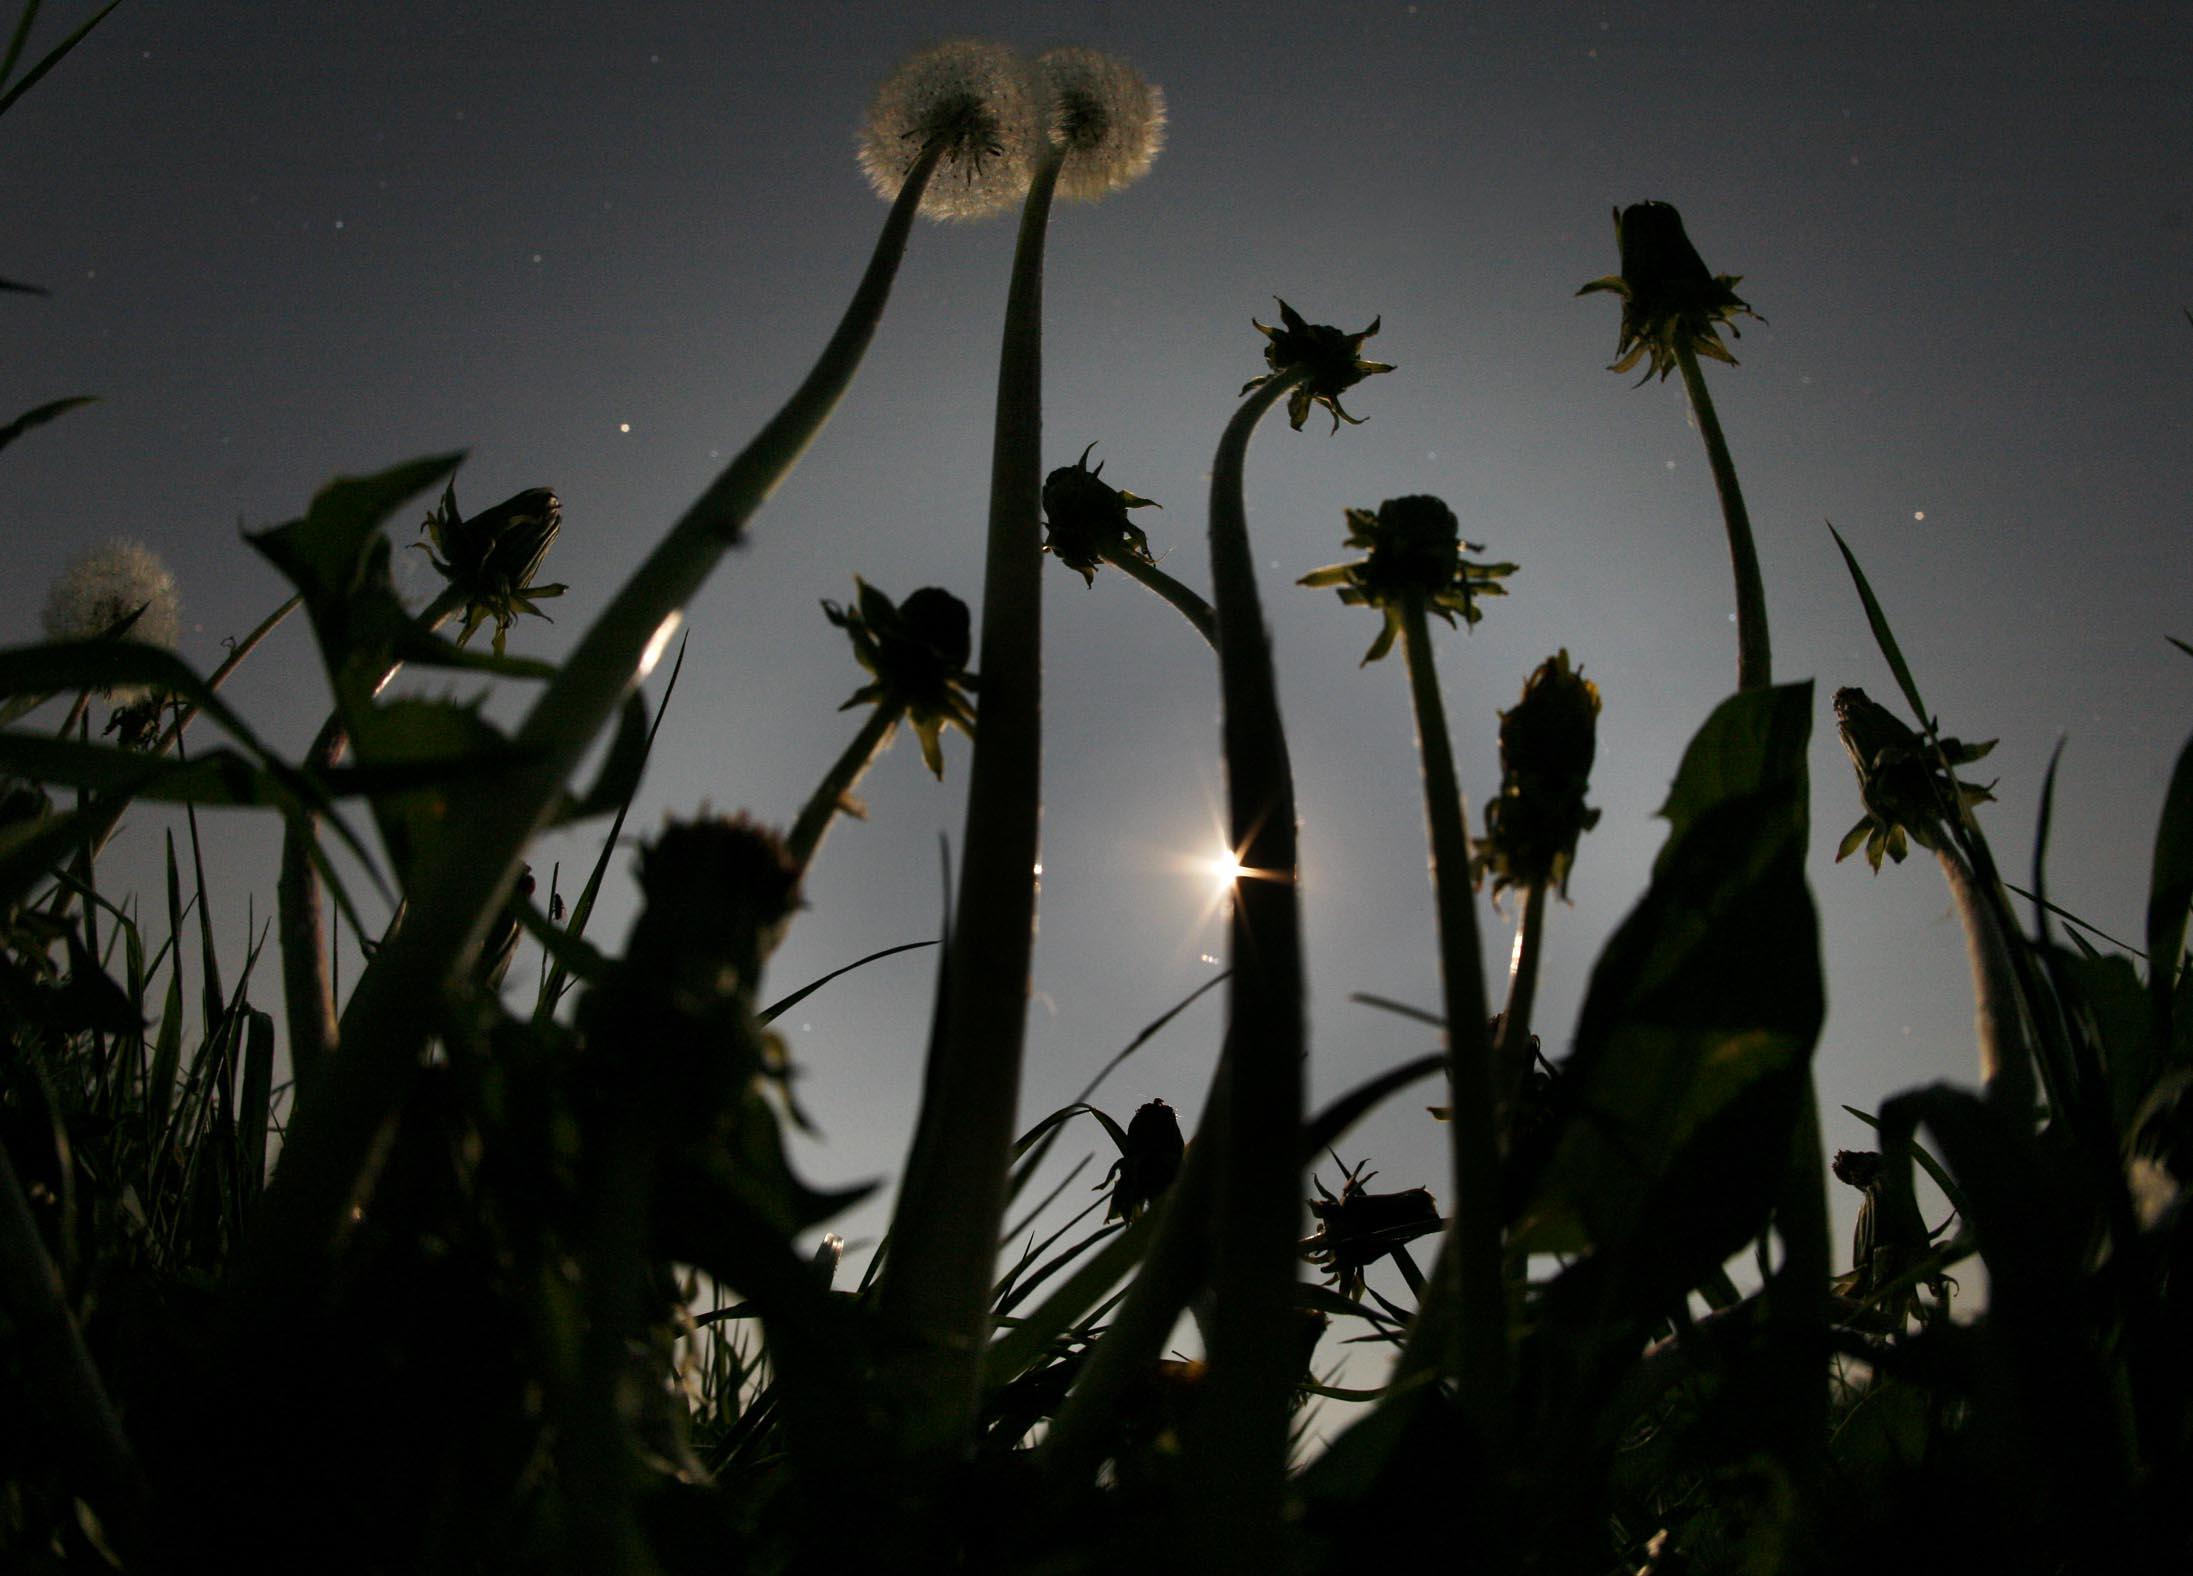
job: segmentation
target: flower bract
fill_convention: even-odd
[[[1678,346],[1685,346],[1695,355],[1734,365],[1735,359],[1719,339],[1718,325],[1727,325],[1732,336],[1739,336],[1733,320],[1738,315],[1758,317],[1733,290],[1741,277],[1711,274],[1686,235],[1678,210],[1666,202],[1646,201],[1614,212],[1621,271],[1581,286],[1578,295],[1602,291],[1618,294],[1624,303],[1617,358],[1609,370],[1624,374],[1649,357],[1643,382],[1656,375],[1663,379],[1678,366]]]
[[[1377,510],[1346,509],[1347,546],[1368,550],[1367,558],[1323,567],[1301,578],[1300,585],[1337,588],[1344,604],[1380,607],[1387,614],[1384,626],[1362,661],[1366,664],[1384,657],[1404,630],[1405,611],[1412,599],[1453,625],[1457,614],[1470,626],[1483,617],[1476,598],[1507,594],[1501,582],[1518,568],[1514,563],[1479,564],[1462,556],[1465,551],[1482,551],[1482,545],[1462,542],[1456,517],[1441,500],[1422,494],[1386,500]]]
[[[1101,482],[1102,462],[1092,469],[1088,464],[1093,442],[1073,466],[1057,468],[1047,476],[1041,493],[1046,526],[1044,549],[1093,585],[1094,575],[1107,553],[1130,555],[1144,562],[1152,562],[1145,533],[1129,521],[1128,510],[1145,507],[1162,507],[1153,501]]]
[[[919,739],[924,760],[934,774],[942,778],[941,730],[950,724],[972,737],[976,721],[971,695],[977,679],[965,669],[972,652],[971,617],[964,602],[940,588],[920,588],[899,604],[856,577],[857,598],[851,607],[824,601],[826,617],[850,636],[858,662],[874,677],[843,704],[845,710],[867,702],[900,706]]]
[[[1266,336],[1265,358],[1271,371],[1244,384],[1242,394],[1297,369],[1307,368],[1307,378],[1291,392],[1288,409],[1291,427],[1300,430],[1313,403],[1324,406],[1332,416],[1334,433],[1343,421],[1360,425],[1362,420],[1345,412],[1338,397],[1368,376],[1393,371],[1393,365],[1364,361],[1359,354],[1365,341],[1378,333],[1382,319],[1375,318],[1366,329],[1351,335],[1328,325],[1310,325],[1283,300],[1279,300],[1281,324],[1277,329],[1252,319],[1253,326]]]
[[[922,198],[919,211],[935,219],[982,217],[1014,205],[1028,188],[1042,132],[1039,116],[1041,91],[1030,63],[1008,46],[990,41],[962,39],[942,43],[907,58],[879,85],[860,135],[859,160],[873,187],[885,198],[896,198],[912,166],[932,143],[941,145],[940,161]]]
[[[1086,48],[1066,47],[1047,51],[1036,60],[1049,104],[1049,136],[1064,153],[1057,189],[1063,197],[1093,201],[1144,176],[1162,147],[1166,118],[1164,95],[1125,59]]]
[[[1971,745],[1953,738],[1938,739],[1938,750],[1858,688],[1838,689],[1833,699],[1839,734],[1856,771],[1865,813],[1841,841],[1836,856],[1838,863],[1863,846],[1870,866],[1877,874],[1884,853],[1895,863],[1906,858],[1910,841],[1932,850],[1944,848],[1943,821],[1968,806],[1993,799],[1990,788],[1956,779],[1943,763],[1952,768],[1980,759],[1994,749],[1994,739]]]
[[[421,528],[429,558],[437,570],[466,598],[460,645],[491,617],[494,622],[493,651],[503,654],[509,628],[522,613],[546,618],[536,601],[559,596],[567,589],[563,584],[537,584],[535,578],[560,529],[560,499],[547,488],[529,489],[466,519],[459,511],[452,482]]]

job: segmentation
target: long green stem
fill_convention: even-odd
[[[668,642],[688,602],[743,533],[746,522],[796,465],[847,389],[881,318],[917,208],[943,147],[932,143],[909,171],[855,295],[818,362],[785,405],[680,519],[591,627],[527,716],[515,742],[525,761],[468,804],[465,826],[422,880],[412,922],[367,967],[343,1016],[342,1038],[357,1054],[337,1057],[328,1080],[331,1097],[298,1112],[240,1272],[246,1288],[264,1293],[295,1285],[300,1268],[320,1262],[344,1233],[352,1204],[369,1182],[376,1143],[416,1069],[448,988],[460,979],[517,875],[520,856],[596,737]]]
[[[1740,692],[1771,686],[1771,648],[1763,585],[1746,506],[1711,397],[1693,351],[1677,335],[1676,356],[1707,453],[1723,511],[1735,581],[1738,634],[1738,679]]]
[[[888,741],[904,709],[895,703],[879,700],[800,811],[783,845],[795,869],[803,874],[812,861],[833,819],[845,808],[847,797]]]
[[[1045,236],[1062,154],[1056,149],[1038,165],[1021,217],[1001,348],[979,657],[980,719],[970,762],[962,874],[938,1034],[930,1048],[926,1093],[891,1231],[892,1253],[881,1287],[881,1314],[901,1340],[921,1403],[903,1442],[916,1451],[963,1441],[974,1423],[1018,1099],[1033,937],[1041,798],[1041,318]]]
[[[1217,626],[1215,610],[1198,593],[1148,560],[1129,552],[1101,551],[1103,559],[1143,585],[1179,611],[1214,650],[1217,646]]]
[[[1993,907],[1986,900],[1973,873],[1954,845],[1946,844],[1938,851],[1938,859],[1964,928],[1973,983],[1980,1080],[1989,1098],[2017,1120],[2028,1120],[2036,1102],[2032,1058],[2016,977]]]
[[[1224,431],[1214,462],[1209,514],[1231,840],[1235,859],[1247,872],[1233,892],[1230,930],[1228,1150],[1216,1201],[1208,1405],[1201,1410],[1203,1440],[1190,1454],[1201,1478],[1205,1555],[1228,1568],[1269,1569],[1280,1563],[1288,1417],[1300,1357],[1293,1298],[1302,1203],[1300,1146],[1306,1045],[1298,900],[1299,856],[1294,787],[1247,527],[1243,482],[1246,449],[1257,423],[1306,376],[1298,371],[1271,379],[1241,404]]]
[[[1511,962],[1508,992],[1493,1053],[1493,1066],[1501,1110],[1507,1109],[1531,1066],[1531,1034],[1547,904],[1547,884],[1536,881],[1523,889]]]
[[[1502,1272],[1496,1093],[1466,828],[1423,601],[1413,596],[1403,604],[1404,645],[1422,762],[1453,1099],[1450,1120],[1452,1221],[1443,1261],[1450,1263],[1456,1314],[1446,1326],[1454,1345],[1441,1364],[1454,1372],[1463,1406],[1491,1448],[1503,1443],[1508,1429],[1509,1365]]]

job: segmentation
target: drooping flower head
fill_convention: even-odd
[[[1864,846],[1869,864],[1877,874],[1884,851],[1894,863],[1905,859],[1910,841],[1935,851],[1945,846],[1942,822],[1961,807],[1992,800],[1990,788],[1957,779],[1941,767],[1942,760],[1954,767],[1981,759],[1994,748],[1994,739],[1971,745],[1950,737],[1938,740],[1940,757],[1912,729],[1857,688],[1843,688],[1833,698],[1838,731],[1857,774],[1865,813],[1838,846],[1837,862]]]
[[[935,776],[942,777],[941,730],[951,724],[972,738],[976,721],[971,695],[977,679],[965,669],[972,652],[971,617],[965,604],[952,594],[936,587],[918,589],[899,604],[856,577],[856,604],[845,608],[826,600],[822,604],[829,621],[847,632],[859,662],[874,678],[842,704],[841,710],[869,702],[899,705],[919,739],[924,759]]]
[[[415,545],[426,550],[436,570],[466,598],[460,644],[468,640],[486,619],[494,619],[493,651],[503,654],[508,630],[523,612],[546,618],[536,601],[564,594],[565,584],[535,584],[535,579],[560,530],[560,499],[548,488],[531,488],[467,519],[460,514],[451,481],[436,509],[425,519],[420,532],[429,539]]]
[[[130,539],[117,538],[87,550],[73,559],[50,586],[41,619],[47,638],[58,641],[113,637],[167,649],[174,647],[180,631],[180,598],[172,575],[148,546]],[[140,687],[119,686],[109,692],[111,700],[124,705],[143,697]]]
[[[1091,470],[1087,461],[1096,444],[1091,443],[1074,466],[1055,468],[1043,483],[1042,499],[1047,531],[1044,550],[1081,575],[1090,586],[1106,552],[1127,554],[1146,562],[1152,562],[1145,533],[1129,521],[1128,510],[1144,507],[1163,507],[1151,500],[1101,482],[1102,462]]]
[[[1302,366],[1309,369],[1309,376],[1290,395],[1288,410],[1292,429],[1301,430],[1312,403],[1324,406],[1332,416],[1334,433],[1342,422],[1362,424],[1340,406],[1339,396],[1368,376],[1394,370],[1393,365],[1365,361],[1359,356],[1363,343],[1378,333],[1382,320],[1376,317],[1365,330],[1350,335],[1328,325],[1311,325],[1280,298],[1281,326],[1277,329],[1252,319],[1253,326],[1266,336],[1265,358],[1271,371],[1244,384],[1242,395]]]
[[[1066,47],[1047,51],[1036,61],[1049,98],[1049,137],[1065,151],[1056,191],[1063,197],[1091,201],[1133,183],[1146,174],[1163,143],[1166,115],[1163,93],[1123,58],[1084,48]]]
[[[1174,1109],[1161,1099],[1153,1099],[1139,1108],[1128,1125],[1122,1154],[1097,1188],[1112,1188],[1106,1219],[1135,1220],[1177,1178],[1186,1148]]]
[[[1685,344],[1694,354],[1735,366],[1735,359],[1719,339],[1717,325],[1727,324],[1733,337],[1741,337],[1732,319],[1739,315],[1758,317],[1733,291],[1741,276],[1712,275],[1688,239],[1678,211],[1666,202],[1648,201],[1614,212],[1621,272],[1581,286],[1577,295],[1603,291],[1619,294],[1624,304],[1617,358],[1608,370],[1625,374],[1643,358],[1650,357],[1643,382],[1657,374],[1662,380],[1678,366],[1677,347]]]
[[[1441,1229],[1444,1223],[1428,1190],[1421,1187],[1385,1194],[1372,1194],[1366,1186],[1378,1173],[1363,1173],[1364,1162],[1344,1171],[1342,1189],[1337,1198],[1313,1175],[1319,1197],[1309,1201],[1309,1206],[1320,1227],[1306,1246],[1306,1256],[1327,1271],[1340,1295],[1359,1300],[1364,1292],[1364,1272],[1381,1258],[1402,1251],[1408,1242]]]
[[[1495,897],[1503,888],[1551,885],[1564,892],[1579,837],[1599,820],[1599,812],[1584,803],[1595,752],[1596,721],[1601,702],[1596,686],[1571,665],[1565,648],[1541,664],[1527,679],[1519,705],[1501,714],[1500,745],[1503,774],[1501,792],[1486,807],[1487,836],[1474,844],[1473,872],[1493,872]]]
[[[1483,551],[1482,545],[1462,542],[1455,514],[1440,500],[1425,494],[1386,500],[1377,510],[1346,509],[1347,546],[1369,551],[1365,559],[1326,566],[1301,577],[1300,584],[1313,587],[1335,586],[1344,604],[1380,607],[1386,614],[1384,626],[1362,661],[1366,664],[1384,657],[1404,630],[1407,604],[1414,599],[1452,625],[1457,613],[1470,626],[1483,617],[1476,598],[1507,594],[1500,582],[1518,568],[1512,563],[1480,564],[1463,557],[1464,552]]]
[[[919,211],[935,219],[977,218],[1013,206],[1027,190],[1041,137],[1040,92],[1031,64],[1009,46],[989,41],[963,39],[945,42],[907,58],[879,86],[860,134],[859,162],[878,194],[895,199],[913,165],[932,143],[942,144],[940,163],[923,196]]]

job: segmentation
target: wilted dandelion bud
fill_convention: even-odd
[[[1361,345],[1379,332],[1382,319],[1376,318],[1365,330],[1349,335],[1329,325],[1310,325],[1281,298],[1281,327],[1274,328],[1252,319],[1252,325],[1266,336],[1265,358],[1271,372],[1248,381],[1241,390],[1243,394],[1300,367],[1308,369],[1308,378],[1291,392],[1288,409],[1291,427],[1300,431],[1312,403],[1325,406],[1332,416],[1334,433],[1342,421],[1361,425],[1361,419],[1346,413],[1338,396],[1370,375],[1394,371],[1392,364],[1372,363],[1360,358]]]
[[[1036,62],[1049,98],[1049,136],[1064,153],[1056,191],[1067,198],[1093,200],[1141,179],[1162,147],[1166,116],[1163,93],[1123,58],[1084,48],[1066,47],[1046,51]]]
[[[1422,1187],[1386,1194],[1371,1194],[1366,1185],[1377,1173],[1362,1174],[1361,1164],[1344,1175],[1342,1191],[1337,1198],[1313,1175],[1319,1197],[1309,1201],[1309,1208],[1319,1222],[1319,1230],[1304,1247],[1309,1259],[1327,1270],[1340,1294],[1358,1300],[1363,1295],[1365,1270],[1380,1259],[1401,1250],[1411,1240],[1440,1230],[1444,1224],[1432,1196]]]
[[[1646,380],[1656,374],[1663,379],[1678,365],[1677,348],[1685,345],[1695,354],[1733,365],[1735,360],[1718,338],[1717,325],[1728,325],[1731,335],[1740,337],[1732,319],[1739,315],[1758,317],[1732,289],[1741,277],[1712,275],[1687,237],[1678,211],[1666,202],[1648,201],[1614,212],[1621,272],[1585,284],[1577,294],[1605,291],[1618,294],[1625,302],[1616,362],[1608,369],[1622,374],[1649,356]]]
[[[1009,46],[980,40],[953,40],[908,57],[878,88],[860,136],[859,157],[864,172],[880,195],[895,199],[917,159],[932,144],[942,145],[939,165],[921,200],[920,211],[934,218],[976,218],[1012,206],[1027,191],[1041,135],[1038,88],[1032,66]]]
[[[918,589],[898,604],[856,576],[856,604],[846,608],[825,600],[822,605],[829,621],[848,632],[858,660],[874,679],[853,694],[840,710],[866,703],[897,705],[919,738],[925,762],[936,776],[942,777],[941,730],[949,724],[972,736],[976,719],[970,694],[977,681],[965,668],[972,653],[971,617],[966,605],[951,593],[935,587]]]
[[[1185,1145],[1174,1110],[1162,1099],[1153,1099],[1137,1110],[1126,1131],[1126,1146],[1099,1188],[1116,1180],[1106,1218],[1132,1221],[1175,1181],[1184,1156]]]
[[[461,518],[451,482],[441,502],[420,528],[429,541],[422,544],[435,568],[467,599],[460,644],[491,616],[495,620],[493,651],[503,653],[508,630],[522,612],[544,617],[535,600],[560,596],[567,588],[561,584],[535,584],[535,578],[560,529],[560,499],[548,488],[531,488],[469,518]]]
[[[743,816],[708,816],[667,824],[658,839],[641,852],[638,871],[643,907],[627,950],[627,966],[697,1000],[753,991],[762,961],[797,902],[798,875],[776,834]]]
[[[1956,779],[1942,769],[1941,760],[1953,767],[1983,758],[1997,741],[1968,744],[1954,738],[1939,739],[1940,758],[1912,729],[1857,688],[1843,688],[1833,698],[1838,731],[1856,773],[1865,813],[1838,846],[1838,862],[1863,846],[1870,866],[1877,874],[1883,854],[1899,864],[1906,857],[1910,841],[1932,850],[1944,847],[1941,821],[1961,803],[1967,806],[1992,799],[1990,788]]]
[[[1310,587],[1336,587],[1343,604],[1379,607],[1386,613],[1385,624],[1363,659],[1364,664],[1384,657],[1404,631],[1407,607],[1413,603],[1453,624],[1458,613],[1469,626],[1484,616],[1475,599],[1507,594],[1500,582],[1517,570],[1513,563],[1481,564],[1462,557],[1463,551],[1482,551],[1482,545],[1462,541],[1456,516],[1442,501],[1426,494],[1386,500],[1377,511],[1348,508],[1346,546],[1368,550],[1366,559],[1320,567],[1297,582]]]
[[[1486,806],[1487,837],[1475,843],[1474,870],[1493,872],[1495,894],[1507,887],[1555,886],[1564,892],[1577,841],[1599,819],[1599,812],[1583,803],[1595,754],[1596,719],[1601,705],[1597,687],[1572,668],[1565,648],[1539,666],[1527,679],[1519,705],[1501,714],[1500,745],[1503,773],[1501,793]]]
[[[155,553],[139,542],[119,537],[78,554],[51,584],[41,618],[47,639],[58,641],[94,639],[111,636],[171,650],[180,634],[180,603],[175,581]],[[124,686],[109,692],[112,699],[125,704],[142,696],[141,688]]]
[[[1153,501],[1101,482],[1102,463],[1091,469],[1087,463],[1095,443],[1091,443],[1074,466],[1057,468],[1047,477],[1041,494],[1047,530],[1044,550],[1080,574],[1090,586],[1106,552],[1125,553],[1146,562],[1152,561],[1145,534],[1128,520],[1128,510],[1144,507],[1162,507]]]

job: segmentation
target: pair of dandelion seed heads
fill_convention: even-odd
[[[895,199],[924,150],[940,144],[939,166],[921,202],[921,211],[935,218],[975,218],[1009,208],[1024,195],[1047,149],[1061,158],[1057,191],[1068,198],[1095,200],[1142,177],[1162,146],[1165,118],[1164,95],[1126,60],[1079,46],[1052,49],[1031,60],[1002,43],[955,39],[923,51],[904,61],[878,88],[860,137],[859,162],[880,195]]]

